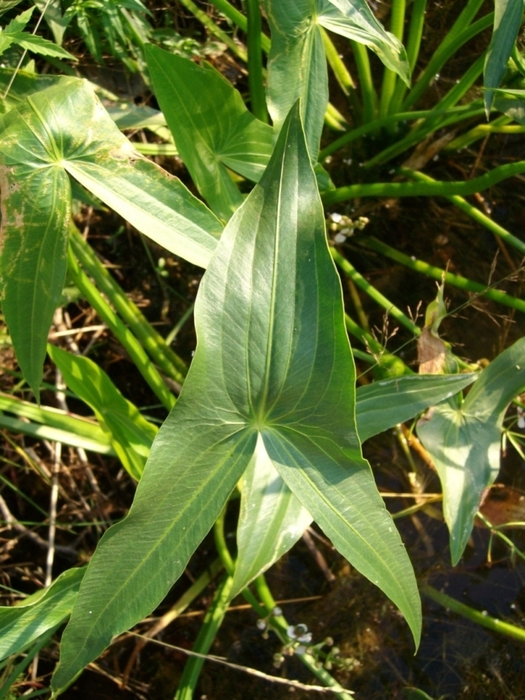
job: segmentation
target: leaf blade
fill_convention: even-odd
[[[273,148],[273,130],[269,126],[258,121],[247,109],[238,91],[210,66],[201,67],[189,60],[148,45],[145,51],[157,98],[162,109],[178,150],[200,192],[218,216],[227,221],[242,202],[243,197],[229,175],[227,167],[257,182],[268,162]]]
[[[511,400],[525,388],[525,339],[521,339],[501,354],[483,370],[463,404],[450,401],[437,405],[429,419],[423,419],[417,424],[418,435],[436,465],[443,489],[443,510],[449,531],[452,563],[456,564],[462,555],[469,538],[484,489],[493,483],[499,471],[500,459],[501,428],[506,408]]]

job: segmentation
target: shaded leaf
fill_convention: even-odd
[[[244,199],[231,178],[228,168],[253,181],[258,181],[268,163],[273,147],[273,129],[255,118],[247,109],[240,94],[224,77],[208,64],[201,67],[187,59],[167,52],[150,44],[146,48],[146,56],[157,99],[171,131],[178,151],[200,192],[217,215],[227,221]]]
[[[57,578],[50,587],[37,592],[16,605],[8,607],[0,607],[0,660],[23,650],[44,633],[67,619],[71,612],[80,584],[85,572],[85,568],[74,568],[66,571]]]
[[[494,21],[492,38],[486,56],[484,70],[484,87],[488,88],[484,94],[485,109],[488,117],[495,94],[489,89],[499,87],[506,72],[508,62],[521,25],[524,7],[522,0],[494,0]]]
[[[76,395],[93,409],[102,428],[109,433],[112,445],[123,465],[131,476],[138,481],[141,477],[152,443],[158,431],[156,427],[145,419],[131,402],[124,398],[104,371],[95,363],[88,358],[71,354],[51,345],[47,349],[52,359],[60,370],[67,385]]]
[[[3,0],[0,6],[0,16],[1,16],[18,5],[19,3],[20,5],[21,0]]]
[[[369,465],[361,457],[354,416],[354,368],[344,324],[341,287],[325,238],[323,212],[296,106],[282,130],[269,165],[260,182],[229,221],[200,286],[195,311],[198,342],[195,356],[179,399],[155,441],[128,517],[105,534],[91,561],[70,622],[63,635],[61,661],[53,681],[55,692],[65,687],[78,672],[108,645],[113,635],[124,631],[154,609],[186,566],[189,557],[213,523],[256,451],[265,450],[289,487],[364,574],[389,593],[405,615],[417,641],[420,631],[420,603],[413,571],[398,534],[378,494]]]
[[[513,398],[525,388],[525,339],[522,339],[498,356],[480,375],[464,402],[450,400],[435,407],[428,418],[422,419],[418,424],[417,431],[419,437],[435,463],[442,484],[444,515],[449,529],[452,564],[456,564],[463,553],[472,529],[475,515],[478,509],[483,491],[494,482],[500,468],[500,447],[502,422],[508,405]]]

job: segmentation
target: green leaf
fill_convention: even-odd
[[[312,516],[285,484],[263,450],[259,447],[243,479],[240,514],[237,535],[238,552],[232,593],[233,597],[286,553],[301,536],[312,520]],[[477,378],[476,374],[465,375],[433,376],[408,375],[391,380],[375,382],[357,390],[356,413],[358,434],[363,441],[398,424],[415,416],[425,409],[442,401],[469,385]]]
[[[443,489],[443,510],[449,530],[452,563],[456,564],[462,555],[472,529],[475,515],[478,509],[483,490],[492,484],[499,471],[501,428],[506,409],[511,400],[525,388],[525,339],[522,339],[501,354],[482,372],[463,403],[459,404],[452,400],[436,406],[428,417],[421,420],[417,429],[418,435],[436,465]]]
[[[19,4],[20,4],[21,0],[3,0],[0,6],[0,17],[7,12],[15,7]]]
[[[6,35],[7,36],[15,34],[24,30],[24,29],[30,20],[35,9],[34,6],[23,12],[12,20],[2,29],[1,36]]]
[[[396,529],[379,496],[368,464],[361,457],[354,416],[355,370],[345,330],[340,282],[326,243],[323,212],[296,106],[283,128],[267,170],[254,190],[229,221],[200,287],[194,313],[198,340],[195,356],[178,401],[156,438],[128,517],[105,534],[90,563],[69,625],[63,635],[61,661],[53,682],[54,691],[64,688],[79,670],[100,653],[112,639],[152,611],[184,569],[191,554],[212,525],[255,453],[266,452],[290,489],[330,535],[345,556],[392,597],[401,608],[417,641],[420,631],[420,603],[412,568]]]
[[[0,55],[13,43],[33,53],[67,59],[77,61],[77,58],[57,45],[50,41],[36,35],[23,31],[32,16],[35,7],[32,7],[27,10],[16,17],[4,28],[0,30]]]
[[[267,13],[272,35],[272,42],[268,66],[268,105],[275,127],[279,130],[293,103],[301,97],[301,113],[307,136],[307,142],[312,161],[316,161],[324,118],[328,102],[328,80],[325,54],[321,32],[322,27],[368,46],[375,51],[387,67],[395,71],[408,83],[409,68],[404,49],[399,41],[391,34],[386,32],[374,16],[365,0],[265,0],[264,5]]]
[[[62,168],[54,164],[39,136],[45,137],[46,125],[40,120],[37,107],[31,101],[27,109],[13,109],[0,120],[0,129],[3,135],[0,145],[0,189],[2,193],[2,219],[0,231],[0,294],[3,298],[2,307],[22,372],[38,399],[48,332],[55,310],[59,303],[67,269],[67,242],[71,203],[69,178]]]
[[[85,572],[85,568],[77,568],[68,570],[62,574],[47,588],[37,592],[16,605],[8,607],[0,607],[0,660],[4,659],[23,650],[44,633],[67,619],[71,612],[80,584]]]
[[[507,65],[522,22],[523,12],[523,2],[519,0],[494,0],[495,6],[493,32],[490,44],[487,52],[484,69],[484,85],[487,89],[484,94],[485,109],[488,117],[495,94],[489,89],[499,87],[507,69]]]
[[[491,91],[494,95],[494,101],[493,106],[499,111],[505,114],[513,120],[522,125],[525,125],[525,90],[521,89],[499,88],[495,88]]]
[[[138,481],[141,477],[153,441],[158,431],[156,427],[145,419],[131,402],[125,399],[106,374],[97,364],[87,358],[66,352],[49,344],[48,351],[50,356],[60,370],[68,387],[92,408],[102,428],[110,434],[112,446],[129,474]]]
[[[45,56],[49,56],[61,59],[68,59],[76,62],[79,59],[59,46],[52,42],[39,36],[23,32],[19,32],[11,36],[11,40],[23,49],[28,50],[29,52]]]
[[[440,375],[405,375],[391,380],[374,382],[366,386],[358,388],[356,408],[358,434],[363,442],[369,438],[412,418],[430,406],[435,405],[450,397],[468,386],[477,379],[478,374]]]
[[[0,394],[0,426],[5,427],[14,432],[30,435],[36,438],[52,440],[104,454],[115,454],[110,443],[109,436],[93,421],[52,408],[39,406],[5,394]],[[7,411],[21,418],[21,419],[14,418],[4,415],[3,411]]]
[[[71,202],[69,174],[140,230],[164,247],[198,265],[206,266],[215,247],[223,225],[180,181],[140,155],[119,131],[85,81],[64,77],[58,84],[29,96],[17,107],[0,118],[0,181],[2,196],[2,227],[0,231],[0,292],[4,297],[3,308],[22,371],[37,397],[45,354],[47,335],[54,311],[59,302],[67,268],[66,254]]]
[[[56,44],[62,45],[63,37],[69,22],[63,15],[61,11],[61,4],[60,0],[33,0],[35,5],[38,7],[41,12],[44,12],[44,18],[52,32]]]
[[[244,199],[228,173],[230,169],[253,181],[258,181],[268,163],[273,147],[274,136],[272,128],[256,119],[247,109],[239,92],[220,74],[206,63],[203,68],[186,59],[148,44],[146,51],[148,66],[157,98],[173,136],[178,151],[200,192],[217,215],[227,221]]]
[[[300,538],[313,519],[301,502],[290,490],[277,471],[268,456],[260,437],[256,450],[242,481],[241,505],[237,531],[237,545],[238,553],[236,561],[233,584],[230,594],[232,599],[237,595],[256,578],[282,557]]]
[[[60,76],[52,75],[40,75],[23,71],[17,71],[13,81],[13,74],[16,70],[10,68],[6,69],[0,69],[0,93],[4,95],[10,82],[12,84],[6,97],[0,101],[0,114],[4,114],[14,107],[18,106],[29,96],[35,93],[60,82],[64,79]]]

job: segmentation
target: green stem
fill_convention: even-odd
[[[465,181],[445,181],[429,180],[413,182],[367,183],[347,186],[327,191],[322,194],[323,203],[327,206],[357,197],[396,197],[419,196],[441,196],[448,197],[456,195],[468,196],[482,191],[509,177],[525,172],[525,161],[519,161],[498,167],[476,178]],[[403,169],[399,168],[398,172],[403,175]],[[408,169],[408,173],[414,172]]]
[[[423,119],[432,116],[451,116],[456,120],[462,120],[477,116],[484,114],[484,109],[481,107],[474,107],[474,103],[469,105],[457,107],[450,109],[445,112],[437,112],[434,110],[425,110],[397,113],[381,119],[374,120],[348,132],[334,141],[322,150],[319,155],[320,163],[325,158],[339,150],[350,143],[370,133],[377,131],[381,128],[390,126],[399,122]],[[447,119],[447,124],[452,122]]]
[[[351,42],[358,73],[361,90],[363,106],[363,123],[366,124],[372,121],[376,118],[377,96],[373,82],[369,58],[366,46],[358,42],[353,41]]]
[[[416,335],[420,335],[421,331],[417,325],[410,319],[397,307],[385,297],[356,270],[347,259],[342,256],[335,248],[331,247],[330,251],[335,262],[340,268],[352,281],[378,304],[385,309],[388,315],[392,317],[399,323]]]
[[[199,654],[204,655],[208,653],[224,619],[229,603],[229,595],[233,581],[232,576],[227,576],[218,588],[214,596],[212,603],[205,616],[197,638],[193,647],[193,651]],[[190,656],[185,665],[174,700],[192,700],[193,696],[205,659],[195,656]]]
[[[525,255],[525,242],[515,236],[492,220],[485,214],[458,195],[447,196],[447,199],[453,203],[470,217],[478,222],[504,241],[518,250],[523,255]],[[404,175],[420,181],[431,182],[436,182],[432,178],[422,173],[404,168],[402,170]]]
[[[509,295],[504,292],[491,288],[458,275],[456,275],[424,262],[406,255],[374,238],[370,238],[361,241],[364,246],[370,249],[380,253],[400,263],[413,270],[439,281],[443,280],[448,284],[471,293],[483,296],[501,304],[525,313],[525,302]]]
[[[398,77],[396,72],[386,67],[384,71],[381,93],[379,114],[381,118],[388,116],[391,111],[391,104],[396,85],[396,81]],[[402,42],[403,38],[406,7],[406,0],[393,0],[391,10],[390,32],[398,39]]]
[[[408,37],[406,45],[407,57],[411,72],[415,70],[419,53],[425,22],[425,17],[427,0],[414,0],[411,11],[411,16]]]
[[[373,355],[375,363],[389,376],[393,377],[408,374],[413,374],[413,371],[405,364],[401,358],[391,354],[369,333],[363,330],[349,315],[345,313],[345,324],[348,332],[352,335],[360,340],[370,351]]]
[[[470,25],[481,8],[483,6],[484,0],[469,0],[461,12],[454,24],[445,36],[441,44],[441,47],[446,47]]]
[[[81,269],[74,254],[71,246],[68,246],[68,268],[72,281],[126,350],[139,371],[155,394],[169,412],[175,404],[175,397],[170,393],[158,371],[153,365],[137,339],[103,298],[95,286]]]
[[[494,13],[490,13],[470,26],[468,24],[462,23],[463,28],[456,32],[454,30],[459,27],[458,23],[463,15],[462,13],[451,30],[448,33],[445,39],[435,52],[429,61],[425,69],[403,103],[402,108],[404,112],[411,108],[421,97],[449,59],[467,42],[475,36],[492,25],[494,18]]]
[[[255,582],[261,601],[260,604],[248,588],[242,591],[243,596],[261,619],[267,620],[269,625],[283,644],[289,644],[290,640],[287,633],[288,623],[282,615],[274,615],[276,604],[263,576],[257,578]],[[324,668],[318,669],[316,658],[307,653],[298,656],[301,660],[313,674],[327,686],[336,689],[334,696],[340,700],[352,700],[351,696]],[[226,570],[231,577],[234,573],[235,564],[228,548],[224,532],[224,521],[227,505],[221,513],[214,526],[214,535],[217,550]]]
[[[402,153],[415,144],[419,143],[431,133],[451,123],[449,120],[442,120],[441,113],[448,111],[460,100],[482,73],[485,59],[484,53],[469,68],[457,84],[442,99],[435,108],[436,116],[431,115],[420,125],[406,137],[397,143],[391,145],[365,163],[365,167],[368,168],[388,161]]]
[[[180,0],[181,4],[193,14],[203,25],[207,30],[230,48],[233,54],[243,61],[247,63],[247,52],[232,40],[230,36],[218,27],[214,21],[191,0]]]
[[[420,589],[422,594],[430,598],[444,607],[482,626],[491,630],[525,643],[525,629],[516,626],[505,622],[478,611],[460,602],[449,596],[438,591],[434,588],[430,586],[425,586]]]
[[[140,341],[152,359],[167,376],[182,384],[188,371],[185,363],[166,343],[164,339],[151,325],[136,306],[126,295],[122,289],[99,260],[90,245],[85,241],[76,227],[72,226],[70,233],[70,242],[76,257],[87,272],[94,280],[99,290],[105,294],[123,320]]]
[[[264,86],[261,41],[261,18],[259,0],[246,0],[246,6],[248,22],[247,29],[248,61],[248,77],[252,112],[261,122],[268,123],[268,115],[266,107],[266,99]]]
[[[226,0],[209,0],[218,10],[235,24],[239,28],[246,33],[248,32],[248,22],[247,18]],[[271,45],[270,38],[263,34],[261,36],[261,42],[262,50],[267,54],[269,53]]]
[[[492,133],[521,133],[525,132],[525,127],[520,125],[510,125],[512,119],[505,115],[501,115],[489,124],[482,124],[478,125],[472,129],[456,138],[447,145],[444,150],[448,151],[459,150],[466,148],[476,141]]]
[[[351,696],[322,666],[319,668],[317,659],[311,654],[307,652],[298,656],[306,667],[326,686],[339,690],[339,692],[335,692],[334,696],[343,700],[352,700]],[[265,577],[261,574],[255,581],[257,592],[265,608],[271,613],[276,607],[276,603],[267,584]],[[277,616],[273,615],[271,624],[274,631],[279,628],[284,639],[280,636],[282,641],[286,643],[290,641],[287,633],[288,624],[284,616],[280,615]]]
[[[407,55],[411,76],[414,73],[419,53],[424,27],[427,0],[414,0],[412,7],[409,31],[406,47]],[[393,115],[398,112],[408,89],[403,81],[398,80],[395,87],[394,93],[392,98],[390,111]]]

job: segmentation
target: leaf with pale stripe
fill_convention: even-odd
[[[390,595],[406,617],[417,642],[420,632],[420,602],[412,568],[397,532],[378,495],[369,465],[362,459],[355,424],[355,370],[345,330],[340,282],[326,243],[323,212],[296,106],[283,128],[268,167],[259,184],[230,219],[202,281],[195,308],[197,350],[177,404],[156,437],[128,517],[105,534],[90,563],[69,625],[63,635],[61,660],[52,685],[59,691],[116,636],[152,612],[184,569],[191,554],[208,531],[255,454],[266,452],[294,495],[315,517],[341,550],[360,570]]]

